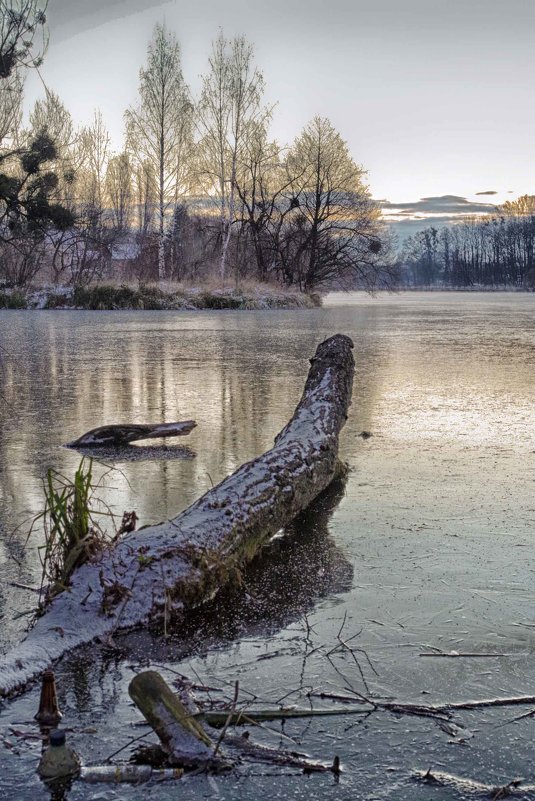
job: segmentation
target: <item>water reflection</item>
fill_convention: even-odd
[[[96,447],[72,448],[82,456],[89,457],[105,466],[112,465],[118,466],[123,463],[145,461],[164,461],[178,459],[192,459],[196,457],[196,452],[192,449],[184,446],[172,445],[126,445],[117,448],[107,447]]]

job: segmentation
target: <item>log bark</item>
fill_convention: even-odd
[[[274,447],[263,455],[245,464],[177,517],[167,522],[134,532],[75,572],[70,589],[55,598],[24,641],[0,660],[0,695],[7,695],[22,687],[71,649],[99,638],[104,640],[119,630],[148,624],[199,604],[225,583],[238,579],[240,567],[252,558],[262,544],[310,504],[315,497],[328,486],[337,473],[339,433],[345,422],[350,404],[354,367],[351,339],[339,333],[319,345],[313,359],[302,397],[291,420],[276,437]]]
[[[196,426],[196,422],[192,420],[178,422],[146,424],[117,424],[99,427],[91,430],[72,442],[68,443],[68,447],[76,448],[115,447],[124,446],[130,443],[148,439],[184,436],[190,433]]]

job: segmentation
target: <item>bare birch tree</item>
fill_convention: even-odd
[[[157,182],[155,172],[152,164],[147,159],[143,162],[136,165],[134,172],[134,190],[135,198],[138,214],[138,228],[141,240],[145,240],[152,226],[157,194]]]
[[[262,106],[265,79],[253,63],[253,47],[241,36],[228,41],[221,32],[213,45],[208,74],[204,77],[199,106],[197,110],[197,123],[200,135],[199,152],[199,168],[206,192],[217,200],[219,206],[221,246],[219,271],[222,281],[226,276],[226,268],[232,228],[236,215],[238,169],[248,138],[262,120],[269,116],[269,111]]]
[[[147,67],[140,70],[139,105],[125,112],[128,142],[132,153],[137,155],[140,163],[150,164],[156,174],[158,202],[158,276],[161,281],[165,276],[165,256],[166,222],[169,211],[178,201],[186,187],[189,167],[189,151],[192,139],[192,107],[187,86],[184,81],[181,67],[180,48],[175,36],[163,25],[157,24],[148,48]]]
[[[120,231],[125,231],[129,226],[133,193],[132,168],[129,155],[126,151],[113,157],[109,160],[105,180],[107,196],[109,200],[115,227]]]
[[[86,198],[101,217],[104,204],[104,185],[107,163],[110,156],[110,137],[100,110],[95,110],[92,124],[83,128],[80,133],[80,159],[87,183],[86,188]]]

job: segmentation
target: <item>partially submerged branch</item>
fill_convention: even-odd
[[[425,772],[420,771],[415,774],[415,779],[423,783],[440,787],[444,787],[458,792],[461,799],[474,798],[485,798],[495,801],[516,795],[526,798],[535,792],[535,784],[525,782],[521,779],[514,779],[506,784],[497,786],[471,779],[465,778],[442,772],[429,769]]]
[[[241,566],[249,561],[266,541],[304,509],[330,484],[338,471],[338,438],[350,405],[354,365],[351,339],[337,334],[319,345],[312,363],[302,397],[291,420],[279,434],[271,450],[241,467],[177,517],[167,522],[132,533],[76,571],[68,590],[57,597],[23,642],[0,660],[0,695],[6,695],[20,688],[71,649],[99,638],[105,641],[118,630],[144,625],[187,610],[200,603],[227,582],[239,579]]]
[[[67,445],[73,448],[118,447],[142,440],[158,438],[165,438],[188,435],[196,426],[196,422],[192,420],[187,421],[149,424],[117,424],[99,427],[91,430]]]

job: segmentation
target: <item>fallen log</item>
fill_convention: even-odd
[[[98,427],[87,432],[77,439],[67,444],[69,448],[119,447],[142,440],[158,438],[164,438],[188,435],[196,426],[196,422],[192,420],[178,422],[146,424],[117,424]]]
[[[73,573],[70,588],[56,597],[22,643],[0,659],[0,695],[5,696],[24,686],[67,652],[78,646],[98,639],[105,641],[119,630],[148,624],[181,613],[205,600],[225,583],[239,579],[241,566],[251,559],[264,543],[308,505],[336,476],[338,468],[338,439],[350,405],[354,365],[351,339],[338,334],[319,345],[311,365],[302,397],[291,420],[276,437],[274,447],[263,455],[245,464],[174,519],[131,533]]]

